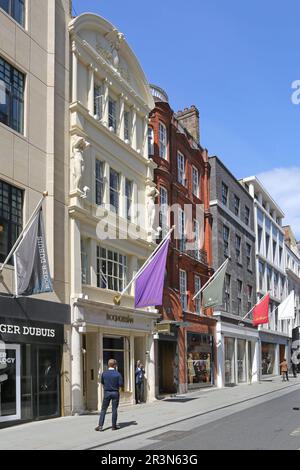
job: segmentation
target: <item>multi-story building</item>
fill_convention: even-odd
[[[269,292],[271,298],[268,324],[259,326],[261,370],[261,376],[280,375],[280,370],[279,364],[285,358],[290,359],[289,347],[290,341],[288,320],[278,321],[278,306],[287,297],[286,259],[284,237],[285,233],[282,224],[284,214],[259,180],[255,176],[242,179],[241,183],[253,198],[254,202],[255,233],[256,235],[256,269],[257,301]]]
[[[67,341],[70,322],[68,273],[68,247],[66,194],[68,189],[68,108],[69,60],[67,24],[70,18],[70,1],[8,0],[0,2],[0,228],[0,262],[3,263],[45,191],[49,193],[43,204],[43,210],[51,276],[53,280],[54,293],[31,297],[12,297],[15,292],[13,258],[3,270],[0,283],[0,356],[0,425],[59,416],[68,411],[69,397],[67,390],[62,400],[61,392],[68,381],[64,373],[69,371]]]
[[[294,319],[289,322],[289,334],[293,339],[298,340],[300,339],[299,335],[300,327],[300,254],[297,241],[291,227],[289,225],[284,227],[285,233],[286,264],[287,284],[287,292],[288,296],[293,290],[295,293],[295,314]]]
[[[254,211],[252,197],[218,158],[214,156],[208,159],[211,167],[210,202],[210,207],[213,219],[212,239],[213,255],[213,266],[215,271],[228,259],[228,263],[225,278],[223,305],[215,308],[214,316],[218,319],[216,338],[218,349],[218,376],[217,383],[219,387],[243,383],[251,383],[258,380],[259,358],[258,332],[256,327],[252,327],[251,315],[247,315],[255,304],[256,296]]]
[[[158,222],[163,234],[167,232],[168,228],[175,224],[176,228],[171,240],[166,275],[163,306],[160,310],[162,322],[156,349],[158,395],[179,392],[183,393],[190,389],[214,384],[215,376],[215,361],[214,338],[216,320],[211,316],[212,312],[208,310],[202,311],[200,297],[193,302],[193,298],[211,275],[211,218],[209,206],[209,190],[210,168],[207,152],[199,143],[199,112],[194,106],[176,114],[171,109],[167,95],[161,88],[152,85],[152,91],[155,101],[155,108],[150,114],[149,137],[149,156],[156,163],[155,180],[158,190],[159,218]]]
[[[156,246],[153,242],[152,232],[153,196],[155,192],[153,177],[154,164],[148,157],[148,115],[154,104],[150,89],[140,64],[121,33],[109,22],[94,14],[83,14],[73,19],[69,25],[72,53],[72,96],[70,108],[71,161],[71,180],[69,214],[70,218],[70,254],[72,326],[72,407],[73,413],[86,409],[97,410],[101,405],[103,391],[98,379],[100,373],[106,369],[109,358],[115,358],[124,380],[120,403],[134,403],[135,393],[135,362],[140,359],[145,365],[146,373],[145,399],[152,400],[155,392],[153,329],[158,315],[154,308],[134,309],[134,283],[122,298],[119,306],[114,301],[116,294],[122,291]]]

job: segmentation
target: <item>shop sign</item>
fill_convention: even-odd
[[[125,323],[132,324],[134,323],[134,318],[128,315],[126,316],[115,314],[107,314],[106,317],[107,320],[110,321]]]
[[[169,323],[157,323],[155,327],[156,332],[163,334],[171,334],[171,324]]]
[[[0,318],[0,341],[20,343],[41,343],[62,344],[64,339],[63,326],[61,325],[47,323],[26,321],[10,318]]]

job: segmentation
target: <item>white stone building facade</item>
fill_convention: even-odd
[[[123,289],[155,247],[151,233],[153,200],[148,196],[154,188],[153,178],[154,162],[148,159],[148,115],[154,104],[146,78],[134,54],[121,33],[107,21],[95,14],[84,14],[72,20],[69,26],[71,44],[72,78],[72,95],[70,109],[71,166],[70,171],[70,258],[72,325],[72,413],[79,413],[83,410],[95,410],[100,409],[103,391],[99,381],[99,374],[106,368],[109,357],[117,359],[119,369],[124,378],[124,385],[121,395],[121,403],[133,403],[135,398],[135,363],[140,359],[146,367],[145,398],[150,401],[155,395],[154,350],[153,331],[158,315],[155,309],[138,310],[134,308],[134,285],[123,297],[119,306],[114,303],[115,294]],[[104,219],[109,235],[107,239],[101,239],[101,223]],[[139,215],[136,209],[137,203],[141,206]]]
[[[248,177],[241,181],[242,185],[246,188],[254,199],[254,209],[256,240],[256,269],[257,301],[270,291],[270,299],[269,324],[259,326],[260,348],[260,377],[278,375],[280,374],[280,363],[284,357],[290,360],[290,330],[288,320],[278,321],[278,312],[277,307],[288,295],[287,285],[286,264],[286,246],[284,240],[285,233],[282,224],[284,213],[272,198],[257,177]]]

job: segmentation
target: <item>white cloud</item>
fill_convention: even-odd
[[[298,239],[300,239],[300,167],[296,167],[282,168],[278,168],[256,175],[263,184],[274,200],[285,213],[284,225],[291,225],[293,231]]]

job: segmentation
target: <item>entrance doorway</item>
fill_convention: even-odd
[[[159,393],[166,394],[177,393],[178,377],[178,362],[177,357],[176,342],[159,341],[159,349],[158,353],[159,359]]]
[[[35,367],[34,382],[34,416],[36,419],[40,419],[52,417],[56,417],[60,415],[60,371],[59,356],[57,348],[53,348],[46,346],[36,346],[33,351],[34,357],[33,363]]]
[[[22,344],[21,355],[21,419],[25,421],[30,420],[38,420],[56,417],[60,416],[60,365],[61,355],[59,346],[38,345]]]

